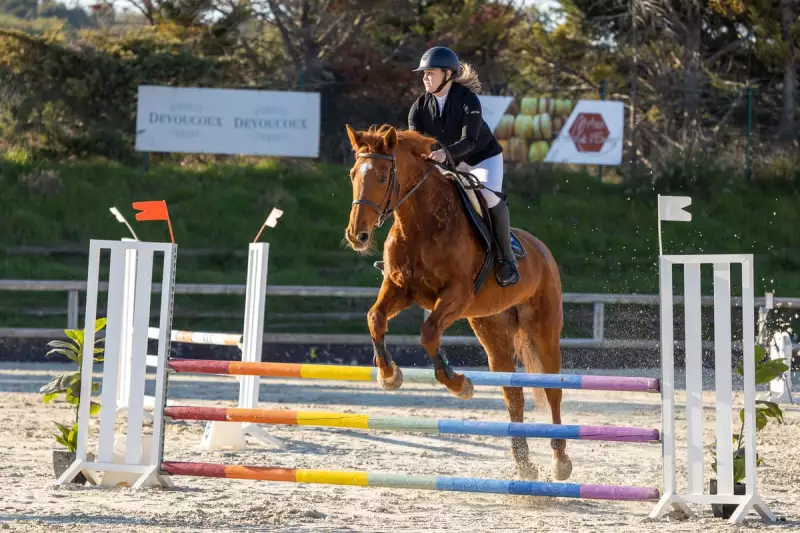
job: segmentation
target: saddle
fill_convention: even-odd
[[[456,167],[447,153],[451,168],[438,167],[439,171],[452,182],[455,189],[473,229],[477,234],[483,244],[485,255],[484,261],[474,281],[474,293],[477,294],[485,283],[488,274],[495,262],[499,247],[493,236],[492,225],[489,209],[482,194],[477,193],[480,188],[487,188],[472,174]],[[515,256],[519,259],[524,258],[528,253],[512,229],[511,234],[511,246]],[[504,201],[507,195],[497,191],[491,191]]]

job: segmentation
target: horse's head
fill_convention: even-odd
[[[355,251],[366,251],[371,245],[374,229],[381,226],[391,212],[392,202],[398,199],[400,191],[400,184],[397,177],[397,169],[394,151],[398,143],[397,130],[387,125],[376,131],[353,131],[348,124],[346,128],[355,156],[355,162],[350,171],[353,195],[353,201],[348,225],[344,237]]]

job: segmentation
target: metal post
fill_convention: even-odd
[[[604,79],[601,83],[600,92],[600,96],[601,100],[606,100],[606,80]],[[598,179],[602,184],[603,176],[603,166],[598,164]]]
[[[79,329],[79,294],[78,290],[68,290],[67,326],[67,329]]]
[[[599,342],[603,340],[604,336],[604,303],[598,302],[594,302],[593,323],[593,339]]]
[[[747,112],[746,135],[746,160],[745,179],[748,184],[751,180],[751,148],[752,114],[752,87],[748,85],[747,92]]]
[[[637,26],[634,13],[635,5],[635,0],[630,3],[631,27],[631,48],[633,52],[633,62],[631,72],[631,113],[629,131],[631,141],[630,162],[631,166],[630,171],[631,175],[635,174],[637,165],[636,116],[638,102],[637,97],[638,71]]]

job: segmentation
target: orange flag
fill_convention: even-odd
[[[166,201],[161,200],[159,201],[151,201],[133,202],[132,207],[140,212],[136,213],[135,218],[138,221],[150,221],[167,220],[171,238],[173,245],[175,242],[174,235],[169,216]]]
[[[135,215],[136,220],[140,221],[163,220],[169,220],[166,202],[162,200],[160,201],[154,201],[134,202],[132,206],[135,209],[141,211]]]

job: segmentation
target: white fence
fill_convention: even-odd
[[[593,308],[593,334],[591,338],[566,338],[561,341],[564,348],[626,349],[658,349],[658,339],[609,339],[605,337],[605,305],[633,305],[656,306],[659,302],[659,295],[622,294],[563,293],[564,304],[591,304]],[[80,294],[86,292],[86,282],[80,281],[0,280],[0,292],[14,291],[21,292],[63,292],[67,293],[66,328],[75,329],[81,328],[79,317]],[[373,287],[325,286],[285,286],[267,285],[267,296],[375,298],[379,290]],[[370,344],[369,335],[363,334],[264,333],[264,342],[291,344]],[[174,294],[207,295],[245,295],[246,286],[242,284],[175,284]],[[62,329],[48,328],[0,328],[0,338],[60,338],[64,336]],[[471,336],[447,336],[442,339],[444,345],[477,345],[477,339]],[[387,335],[387,340],[393,344],[419,345],[419,335]],[[774,307],[800,307],[800,298],[789,297],[781,298],[774,299]],[[713,305],[713,296],[706,296],[701,299],[703,306]],[[765,297],[755,298],[755,306],[762,307],[767,303]],[[741,306],[741,297],[731,298],[731,306]],[[100,283],[99,291],[108,291],[107,283]],[[683,296],[675,296],[674,303],[682,304]],[[160,284],[154,284],[154,291],[161,292]]]

